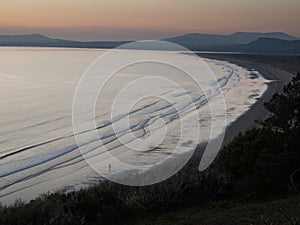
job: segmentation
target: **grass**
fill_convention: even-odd
[[[138,225],[189,225],[216,225],[220,224],[225,225],[230,225],[234,224],[245,225],[255,224],[274,225],[293,225],[300,222],[300,195],[299,194],[285,198],[262,202],[243,202],[231,200],[226,200],[208,204],[204,206],[194,206],[167,213],[157,215],[157,214],[149,215],[143,218],[139,218],[135,224]]]

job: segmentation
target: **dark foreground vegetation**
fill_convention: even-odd
[[[260,122],[258,127],[238,136],[223,148],[216,160],[207,171],[200,173],[197,168],[200,159],[195,158],[180,172],[165,182],[147,187],[127,187],[106,181],[92,187],[77,192],[46,194],[28,203],[18,201],[11,207],[0,207],[0,224],[16,224],[20,225],[39,224],[62,224],[66,225],[89,224],[212,224],[300,224],[300,195],[298,191],[300,184],[300,73],[284,89],[283,94],[276,94],[265,106],[270,112],[270,117],[266,121]]]

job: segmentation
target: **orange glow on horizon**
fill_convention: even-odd
[[[21,28],[30,30],[39,29],[49,30],[53,29],[86,30],[98,28],[121,29],[151,31],[190,32],[203,32],[201,31],[222,32],[241,31],[245,30],[254,31],[283,31],[298,35],[300,36],[300,18],[298,14],[300,9],[300,0],[255,0],[251,1],[231,0],[188,0],[184,1],[178,0],[124,0],[120,1],[112,0],[55,0],[51,1],[29,0],[4,0],[1,5],[0,11],[1,15],[0,26],[0,34],[3,28],[17,31]]]

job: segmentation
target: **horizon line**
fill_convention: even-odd
[[[212,35],[229,36],[234,34],[243,33],[248,34],[252,33],[261,34],[283,34],[300,39],[300,37],[297,36],[283,31],[270,31],[266,32],[258,31],[238,31],[226,33],[219,32],[221,33],[213,32],[198,32],[192,31],[190,32],[184,32],[180,34],[171,36],[166,36],[155,40],[161,40],[176,37],[194,34],[207,35]],[[46,37],[51,39],[64,40],[72,41],[87,42],[102,42],[106,41],[113,42],[120,42],[139,41],[136,39],[129,39],[111,40],[107,39],[99,40],[101,39],[87,40],[83,40],[68,38],[63,38],[55,37],[55,35],[46,34],[43,32],[27,32],[29,33],[24,32],[20,33],[16,32],[15,34],[0,33],[0,36],[23,36],[38,35]],[[154,40],[156,39],[151,39]]]

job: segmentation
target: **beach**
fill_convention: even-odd
[[[85,68],[103,51],[72,50],[58,49],[30,49],[8,49],[6,54],[2,56],[4,63],[8,55],[20,57],[14,63],[21,62],[19,66],[5,68],[5,63],[1,68],[7,72],[2,74],[4,88],[1,89],[3,96],[14,94],[12,100],[3,99],[2,104],[10,107],[2,107],[3,120],[2,125],[3,130],[1,160],[1,181],[0,200],[4,203],[13,203],[17,197],[27,201],[45,192],[52,191],[77,189],[98,183],[101,178],[86,162],[77,148],[73,135],[71,119],[71,104],[77,82]],[[244,132],[255,125],[255,121],[266,118],[268,114],[262,104],[269,100],[273,94],[281,90],[282,86],[290,80],[290,74],[264,64],[241,61],[232,61],[228,58],[219,58],[212,55],[208,55],[203,58],[213,58],[207,61],[218,77],[228,79],[222,84],[228,106],[228,124],[223,145],[227,143],[240,132]],[[114,155],[130,163],[149,163],[156,162],[172,153],[175,139],[178,135],[178,121],[174,120],[174,112],[163,102],[158,104],[153,100],[136,106],[143,117],[151,112],[153,116],[164,117],[170,120],[171,132],[165,142],[160,145],[159,151],[152,151],[149,155],[132,152],[123,153],[124,149],[120,146],[110,141],[109,145]],[[123,117],[118,115],[108,123],[109,119],[100,107],[98,122],[103,124],[102,136],[111,139],[110,127],[106,124],[117,122]],[[188,109],[183,97],[187,94],[172,88],[168,93],[182,109]],[[126,80],[134,78],[136,74],[127,73],[120,76],[120,79]],[[198,130],[191,123],[188,127],[187,137]],[[202,121],[206,126],[207,107],[203,107]],[[141,136],[146,129],[146,124],[135,130]],[[109,161],[104,159],[103,170],[108,171]],[[254,79],[249,79],[251,73],[260,74]],[[200,99],[194,102],[201,106],[204,99]],[[32,59],[23,65],[24,57]],[[190,145],[184,145],[183,149],[190,151]],[[178,81],[182,81],[182,74],[177,74]],[[205,133],[202,142],[202,144],[209,134]],[[166,87],[162,86],[156,89],[161,91]],[[120,84],[117,83],[116,91],[120,89]],[[118,173],[114,166],[111,171]],[[248,98],[254,93],[256,97]],[[151,146],[143,146],[147,149]]]
[[[259,72],[264,78],[271,81],[267,83],[268,87],[264,93],[250,108],[247,112],[242,115],[235,121],[227,127],[223,143],[223,147],[225,145],[241,132],[243,133],[252,128],[258,126],[257,121],[262,121],[269,117],[269,112],[264,108],[264,103],[270,100],[274,94],[282,92],[283,86],[290,82],[293,75],[283,70],[276,68],[272,65],[266,64],[263,62],[260,63],[256,62],[243,60],[239,60],[235,58],[225,54],[207,54],[198,54],[200,57],[219,60],[226,61],[240,66],[249,70],[255,70]],[[197,152],[201,152],[202,147]],[[200,154],[195,154],[198,156]]]

